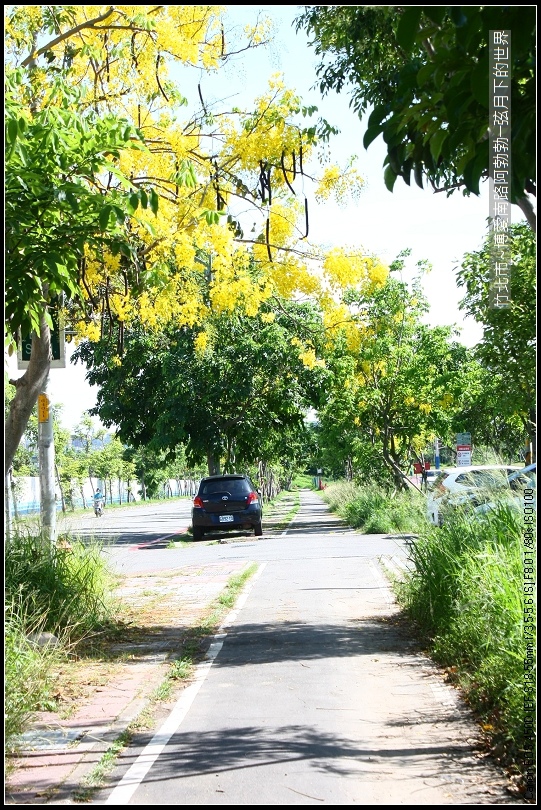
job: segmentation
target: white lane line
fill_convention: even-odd
[[[233,623],[244,605],[253,586],[267,564],[263,563],[250,581],[248,588],[242,592],[234,609],[229,613],[217,632],[214,636],[215,641],[211,643],[206,656],[207,660],[197,666],[193,682],[183,690],[170,715],[117,785],[113,790],[105,803],[109,805],[123,805],[127,804],[156,760],[162,752],[172,736],[178,729],[188,712],[214,661],[221,649],[227,634],[223,629]]]

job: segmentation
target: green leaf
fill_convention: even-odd
[[[451,18],[456,26],[460,27],[466,24],[468,20],[460,6],[450,6],[450,14]]]
[[[178,171],[172,178],[174,182],[180,186],[183,186],[192,188],[196,186],[197,182],[194,167],[191,161],[185,159],[181,161]]]
[[[365,149],[374,141],[383,130],[385,128],[380,124],[368,127],[363,138],[363,145]]]
[[[415,40],[416,35],[419,29],[419,23],[421,15],[421,7],[409,7],[406,11],[402,13],[398,26],[396,36],[398,44],[408,53],[412,50]]]
[[[414,176],[416,184],[423,190],[423,163],[417,162],[414,166]]]
[[[158,195],[154,189],[152,188],[150,192],[150,207],[153,214],[157,216],[159,205],[159,199]]]
[[[129,213],[132,214],[136,211],[139,205],[139,195],[136,193],[134,193],[129,196],[128,207]]]
[[[440,26],[444,19],[446,10],[444,6],[430,6],[428,7],[422,7],[422,10],[428,18],[439,26]]]
[[[419,87],[423,87],[428,81],[434,77],[435,69],[433,63],[429,61],[429,62],[420,69],[417,74],[417,83]]]
[[[9,143],[13,143],[17,140],[19,130],[17,121],[11,117],[7,123],[7,139]]]
[[[148,206],[148,196],[146,192],[142,187],[139,191],[139,194],[142,208],[146,209]]]
[[[70,206],[73,211],[76,212],[79,210],[79,204],[77,200],[72,192],[66,189],[65,194],[66,200]]]
[[[441,129],[433,135],[430,139],[429,143],[430,149],[434,162],[437,163],[441,153],[442,146],[448,134],[447,130]]]
[[[386,166],[384,173],[384,182],[387,189],[391,192],[393,191],[393,188],[397,178],[397,175],[391,167],[392,166]]]
[[[471,162],[466,165],[464,172],[464,178],[467,189],[477,195],[479,195],[479,182],[482,174],[488,167],[488,162],[485,148],[482,149]]]
[[[99,214],[99,226],[101,231],[106,231],[108,226],[110,215],[112,211],[112,206],[106,204],[101,210]]]
[[[472,94],[476,100],[486,108],[489,106],[489,94],[491,89],[489,85],[489,68],[488,55],[482,57],[471,72],[470,77]]]
[[[117,205],[113,205],[112,204],[111,209],[115,216],[117,221],[119,224],[123,224],[125,220],[126,215],[122,208]]]
[[[381,123],[388,113],[389,109],[387,104],[380,104],[374,108],[368,119],[368,127],[370,127]]]

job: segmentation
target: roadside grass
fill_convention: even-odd
[[[425,495],[411,489],[405,492],[389,493],[375,485],[358,485],[352,482],[341,481],[329,484],[321,494],[333,512],[335,512],[351,526],[367,534],[387,534],[411,532],[415,534],[426,521],[425,511],[426,503]]]
[[[291,488],[292,490],[301,489],[315,489],[313,477],[312,475],[301,473],[297,473],[294,477],[292,481]]]
[[[410,552],[415,569],[395,586],[398,602],[421,634],[433,659],[447,670],[448,679],[458,687],[478,718],[487,744],[498,760],[520,780],[528,742],[525,738],[525,664],[527,652],[530,657],[532,678],[534,655],[533,644],[527,651],[523,623],[527,601],[528,616],[536,626],[533,594],[528,598],[524,593],[524,524],[518,512],[502,504],[476,521],[457,510],[441,528],[422,528]]]

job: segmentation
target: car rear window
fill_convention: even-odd
[[[202,483],[201,487],[200,496],[206,496],[221,492],[226,491],[235,496],[243,496],[251,491],[249,483],[244,479],[222,479],[219,481],[211,481]]]

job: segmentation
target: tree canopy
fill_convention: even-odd
[[[492,264],[490,243],[487,238],[482,249],[465,255],[457,272],[458,285],[463,288],[465,293],[460,306],[467,314],[483,325],[483,337],[476,349],[476,354],[496,382],[499,393],[497,404],[500,416],[519,418],[531,442],[535,445],[536,423],[536,257],[536,237],[525,224],[511,226],[510,239],[511,270],[510,274],[511,302],[509,307],[502,309],[491,306],[489,291],[491,282]]]
[[[449,441],[461,417],[461,404],[468,387],[468,377],[480,367],[468,349],[456,341],[450,327],[429,327],[422,321],[428,306],[418,277],[410,287],[393,274],[402,270],[409,251],[405,251],[391,266],[391,276],[385,286],[369,297],[357,296],[357,339],[352,333],[336,343],[327,360],[331,378],[327,400],[319,413],[322,443],[333,448],[336,459],[341,458],[344,470],[349,466],[357,476],[367,476],[369,480],[392,481],[397,488],[404,487],[404,471],[412,460],[437,436]]]
[[[79,338],[99,339],[104,334],[117,336],[117,358],[122,363],[124,328],[137,319],[158,330],[169,324],[204,332],[205,321],[220,312],[253,314],[272,296],[310,296],[320,301],[330,320],[344,317],[335,294],[345,284],[383,284],[387,270],[378,260],[346,246],[328,256],[309,240],[309,199],[303,184],[314,181],[313,199],[324,199],[335,190],[357,192],[363,185],[353,166],[319,168],[313,159],[318,145],[326,142],[333,129],[275,76],[248,107],[231,109],[206,103],[200,84],[189,100],[183,93],[183,78],[192,66],[212,75],[232,56],[268,40],[267,24],[262,21],[235,38],[228,30],[224,8],[215,6],[8,6],[6,22],[6,133],[7,245],[6,332],[12,348],[18,329],[34,331],[32,355],[26,375],[15,381],[17,390],[8,419],[5,462],[7,469],[48,369],[51,298],[62,292],[66,298],[64,316]],[[249,211],[255,230],[246,235],[242,211]]]
[[[387,149],[384,174],[386,186],[391,192],[399,176],[409,185],[412,177],[419,186],[428,181],[434,190],[451,193],[459,187],[466,193],[478,194],[480,179],[488,177],[489,161],[489,43],[489,31],[511,29],[511,57],[512,163],[511,202],[519,205],[531,226],[536,222],[529,196],[536,191],[536,90],[535,67],[536,41],[536,6],[320,6],[307,6],[296,22],[297,30],[304,28],[312,38],[311,43],[321,60],[317,70],[321,92],[349,90],[353,109],[363,118],[370,111],[363,142],[366,149],[381,134]]]
[[[195,342],[193,330],[171,326],[159,333],[152,332],[142,323],[132,324],[126,335],[123,363],[116,363],[116,345],[105,338],[96,344],[86,341],[79,346],[75,356],[87,365],[89,382],[99,386],[96,412],[104,424],[116,426],[120,437],[127,443],[175,454],[181,445],[185,445],[188,462],[193,465],[207,460],[210,473],[214,472],[223,458],[225,470],[235,469],[235,464],[281,461],[287,458],[290,448],[304,433],[304,418],[309,407],[317,407],[322,400],[326,370],[315,349],[322,344],[322,322],[318,313],[306,305],[283,301],[279,310],[270,311],[267,305],[258,316],[218,314],[207,326],[206,341]],[[299,348],[309,341],[314,347],[300,355]]]

